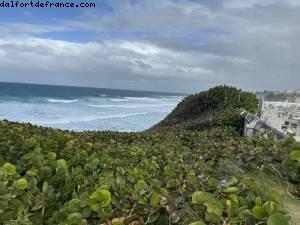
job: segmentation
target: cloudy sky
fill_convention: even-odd
[[[130,89],[184,92],[193,92],[219,84],[228,84],[251,90],[276,89],[300,89],[300,0],[95,0],[96,8],[51,9],[33,8],[0,8],[0,81],[39,83]]]

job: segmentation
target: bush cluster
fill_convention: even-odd
[[[298,144],[289,139],[283,143],[277,144],[271,140],[251,139],[239,137],[233,129],[218,128],[203,132],[184,131],[172,133],[147,133],[86,132],[77,133],[2,121],[0,125],[0,224],[11,225],[38,225],[42,224],[53,225],[82,225],[87,224],[96,225],[144,225],[166,225],[173,224],[210,225],[214,224],[251,225],[259,224],[278,225],[289,225],[289,217],[276,187],[276,179],[282,184],[289,184],[289,192],[299,196],[299,174],[300,149]]]

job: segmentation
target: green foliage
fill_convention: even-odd
[[[199,221],[197,222],[195,222],[188,225],[205,225],[205,224]]]
[[[20,180],[19,178],[16,182],[16,187],[20,190],[24,190],[28,188],[28,183],[26,179],[22,178]]]
[[[112,219],[112,223],[111,221],[112,225],[124,225],[125,223],[124,222],[124,218],[116,218]]]
[[[271,215],[268,220],[267,225],[289,225],[289,219],[285,216],[281,214],[277,213],[272,215]]]
[[[16,168],[13,164],[9,163],[5,163],[3,166],[3,170],[5,174],[12,176],[16,174]]]
[[[111,195],[109,191],[107,190],[98,190],[92,194],[88,200],[88,204],[91,208],[92,210],[97,211],[101,208],[105,207],[109,205],[111,201]]]
[[[293,157],[295,149],[291,150],[295,142],[291,140],[281,143],[276,143],[271,140],[250,139],[237,136],[233,130],[228,128],[218,128],[203,132],[182,131],[175,133],[149,133],[84,132],[77,133],[33,126],[29,124],[22,124],[0,121],[0,224],[86,225],[112,224],[117,225],[163,225],[176,224],[180,225],[227,224],[235,225],[248,224],[272,224],[278,218],[288,222],[288,217],[279,194],[272,190],[275,185],[264,182],[270,179],[274,182],[279,180],[281,184],[287,184],[290,193],[299,196],[299,162]]]
[[[240,190],[236,187],[231,187],[224,189],[223,192],[226,193],[234,193],[239,191]]]
[[[293,160],[300,162],[300,151],[299,150],[297,151],[292,151],[290,154],[290,158]]]
[[[255,206],[252,210],[253,214],[256,218],[261,220],[265,218],[267,215],[267,213],[264,207],[259,206]]]
[[[192,199],[192,203],[197,204],[202,204],[209,201],[215,201],[215,200],[214,196],[211,193],[198,191],[194,193],[193,192]]]
[[[218,86],[207,90],[187,97],[161,122],[149,130],[154,131],[162,131],[169,130],[173,131],[192,130],[206,130],[218,127],[233,127],[236,131],[241,132],[243,127],[243,117],[240,115],[243,109],[252,112],[256,112],[258,108],[258,101],[256,97],[253,93],[243,91],[234,87],[224,86]]]

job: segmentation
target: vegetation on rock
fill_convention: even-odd
[[[246,92],[236,88],[227,86],[218,86],[216,87],[187,97],[181,102],[178,105],[165,119],[150,129],[152,131],[175,131],[190,130],[194,131],[198,130],[206,130],[218,127],[230,126],[241,132],[243,125],[243,117],[240,115],[243,109],[252,112],[256,112],[258,107],[258,101],[254,93]]]

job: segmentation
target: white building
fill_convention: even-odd
[[[271,126],[265,121],[261,119],[256,115],[253,114],[246,111],[245,111],[241,113],[245,116],[244,131],[244,135],[247,136],[258,136],[262,135],[266,137],[269,135],[267,134],[273,134],[276,139],[278,140],[282,140],[286,138],[286,136],[284,133],[277,129]]]
[[[300,140],[300,104],[298,103],[280,102],[264,102],[263,100],[262,104],[261,115],[260,119],[264,121],[269,125],[284,133],[284,134],[293,136],[295,139]]]

